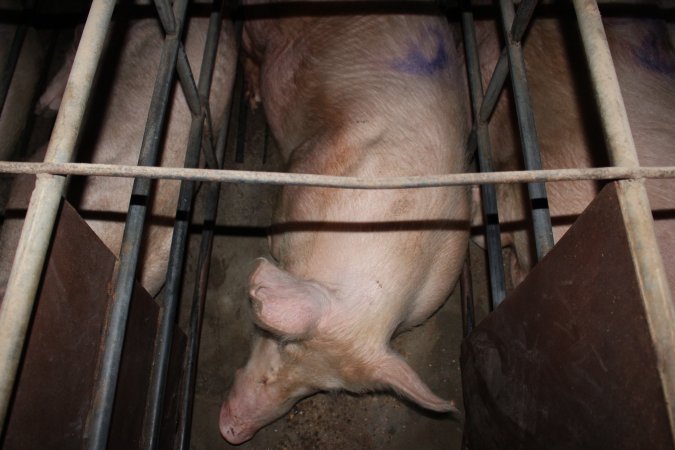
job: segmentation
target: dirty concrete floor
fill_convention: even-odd
[[[249,313],[247,295],[247,280],[255,258],[268,255],[266,227],[270,224],[278,188],[265,186],[223,185],[212,257],[200,351],[195,398],[191,448],[196,450],[232,447],[220,436],[218,425],[219,409],[232,383],[235,370],[245,364],[254,330]],[[345,393],[323,393],[306,399],[295,406],[290,413],[258,432],[251,441],[238,447],[242,449],[413,449],[461,449],[462,426],[460,418],[428,413],[388,393],[357,396]],[[459,348],[462,336],[459,284],[446,304],[425,324],[396,338],[393,345],[406,359],[435,392],[445,398],[454,399],[461,411],[462,398],[459,362]],[[244,163],[235,163],[233,145],[228,145],[225,164],[227,169],[282,171],[282,163],[271,141],[265,151],[264,122],[261,112],[249,113]],[[484,315],[486,296],[483,251],[473,245],[472,260],[479,317]],[[196,266],[194,254],[199,244],[196,233],[190,243],[192,256],[188,264],[188,272]],[[184,287],[187,295],[193,288],[188,274]],[[194,221],[198,222],[202,212],[197,211]],[[184,308],[181,323],[185,323],[187,316]]]

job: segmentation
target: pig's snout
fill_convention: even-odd
[[[226,400],[221,407],[219,422],[219,426],[221,434],[230,444],[236,445],[241,444],[251,439],[257,430],[255,427],[241,422],[236,415],[232,413],[229,400]]]

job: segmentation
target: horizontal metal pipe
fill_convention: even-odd
[[[0,309],[0,424],[4,424],[18,366],[46,254],[65,183],[64,176],[39,175],[30,201],[2,305]],[[60,163],[72,160],[76,141],[110,21],[115,4],[115,0],[94,0],[83,31],[81,43],[77,50],[45,158],[47,163]]]
[[[50,163],[6,162],[0,161],[0,173],[10,173],[25,174],[46,173],[60,175],[104,176],[206,181],[250,184],[295,185],[359,189],[390,189],[509,183],[519,183],[588,180],[606,180],[656,178],[675,178],[675,166],[653,167],[610,167],[575,169],[560,169],[509,171],[482,173],[462,173],[422,176],[367,178],[291,173],[252,171],[175,168],[76,163]]]

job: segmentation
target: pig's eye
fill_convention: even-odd
[[[263,385],[266,385],[268,383],[269,379],[267,376],[264,376],[260,381],[259,383]]]

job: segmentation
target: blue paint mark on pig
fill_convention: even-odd
[[[419,75],[428,76],[447,68],[449,59],[448,54],[443,37],[440,31],[436,30],[430,30],[431,37],[435,40],[436,48],[436,52],[431,56],[425,54],[420,43],[411,43],[410,47],[407,54],[404,58],[395,60],[392,64],[392,68],[397,71],[414,75]]]
[[[651,29],[642,39],[638,48],[634,49],[634,54],[641,66],[649,70],[664,74],[668,74],[675,75],[675,59],[673,56],[673,50],[670,46],[670,42],[664,42],[664,38],[667,34],[657,29]]]

